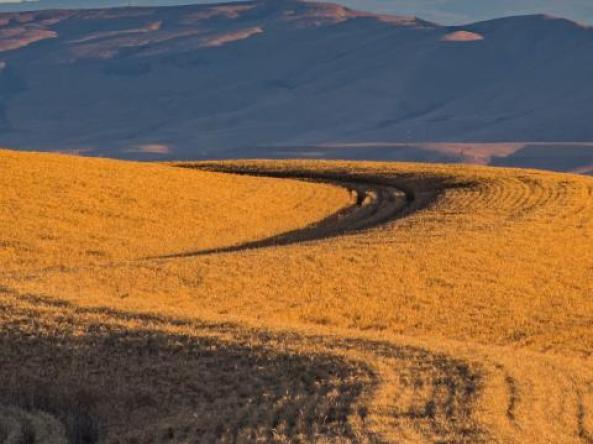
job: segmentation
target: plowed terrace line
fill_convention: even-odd
[[[344,187],[351,191],[353,204],[322,220],[306,227],[259,240],[223,247],[163,255],[146,259],[167,259],[233,252],[293,244],[302,242],[326,239],[375,227],[386,223],[414,210],[415,196],[412,192],[406,191],[392,185],[372,181],[368,179],[339,176],[327,174],[300,174],[296,172],[269,172],[234,169],[214,168],[195,166],[180,166],[186,168],[194,168],[227,173],[304,180]]]

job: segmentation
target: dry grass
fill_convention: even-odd
[[[54,432],[73,442],[89,431],[105,442],[311,442],[593,442],[593,248],[593,182],[592,178],[521,170],[403,164],[312,162],[242,162],[207,165],[214,168],[273,173],[326,175],[386,183],[409,191],[423,206],[383,226],[348,235],[306,243],[218,254],[153,260],[135,259],[246,242],[298,228],[331,214],[351,202],[348,192],[331,186],[289,180],[219,174],[162,166],[2,152],[0,162],[3,172],[0,200],[2,287],[0,294],[2,377],[12,389],[0,392],[0,433],[40,438]],[[48,228],[53,236],[51,248],[42,234]]]

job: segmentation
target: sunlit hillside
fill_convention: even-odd
[[[413,442],[590,443],[593,439],[593,177],[485,167],[300,161],[266,161],[157,165],[2,151],[0,155],[0,323],[0,378],[0,442],[82,443],[249,442]]]
[[[341,188],[290,181],[277,181],[184,170],[158,165],[144,165],[52,155],[28,154],[0,151],[0,199],[0,230],[1,234],[0,266],[3,270],[14,269],[21,271],[45,267],[69,267],[135,259],[162,254],[222,246],[269,236],[309,224],[348,204],[351,196]]]

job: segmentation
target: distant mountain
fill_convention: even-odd
[[[593,142],[593,30],[567,20],[543,16],[528,16],[500,19],[459,27],[446,27],[411,17],[384,16],[360,12],[336,5],[288,0],[257,0],[237,3],[169,7],[55,11],[0,14],[0,145],[49,150],[70,150],[121,157],[198,158],[274,155],[328,157],[327,149],[352,157],[455,161],[469,156],[461,150],[426,149],[419,142]]]
[[[13,1],[0,3],[0,13],[5,12],[19,12],[40,10],[63,9],[93,9],[123,7],[136,6],[145,7],[168,6],[174,6],[185,5],[195,3],[215,3],[217,0],[27,0],[23,1]]]
[[[338,3],[348,7],[378,12],[420,16],[426,19],[449,25],[457,25],[514,15],[525,15],[537,13],[544,13],[568,18],[583,23],[593,23],[593,2],[586,0],[504,0],[489,1],[469,0],[338,0]],[[207,3],[215,3],[221,0],[41,0],[5,1],[0,4],[0,12],[9,12],[48,9],[62,9],[99,8],[130,6],[170,6],[186,4]]]

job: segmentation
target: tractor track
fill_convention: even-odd
[[[256,170],[245,168],[204,165],[175,165],[180,168],[196,169],[213,172],[306,181],[331,185],[348,189],[352,196],[352,204],[319,221],[304,227],[262,239],[214,248],[176,252],[158,255],[72,268],[61,267],[30,271],[21,277],[31,278],[39,273],[61,273],[90,269],[111,268],[115,266],[156,261],[161,261],[254,250],[324,240],[355,233],[381,226],[420,210],[427,206],[440,193],[437,191],[419,192],[402,184],[396,184],[376,176],[354,176],[344,172],[339,173],[331,172],[309,173],[296,170],[281,171],[273,170]],[[11,278],[19,277],[11,274]]]
[[[354,178],[347,175],[317,174],[302,174],[291,171],[286,172],[266,171],[261,171],[193,166],[182,166],[180,167],[199,169],[216,172],[309,181],[346,188],[352,194],[352,204],[320,221],[305,227],[262,239],[228,246],[149,257],[144,259],[169,259],[227,253],[282,246],[305,242],[324,240],[377,227],[390,222],[395,219],[416,210],[417,202],[414,193],[396,186],[367,178]]]

